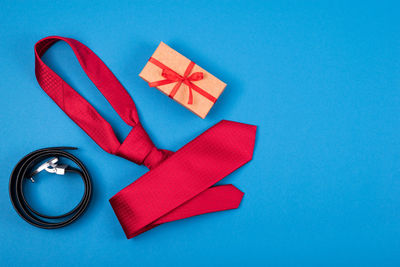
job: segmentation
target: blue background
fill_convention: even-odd
[[[288,266],[351,266],[400,266],[400,89],[400,25],[398,1],[72,1],[22,1],[2,0],[0,4],[0,174],[0,261],[3,266],[69,266],[73,265],[186,266]],[[200,216],[163,225],[136,238],[127,240],[108,202],[110,197],[146,172],[145,168],[104,152],[53,103],[37,84],[34,74],[33,46],[37,40],[49,35],[60,35],[80,40],[98,54],[123,84],[135,101],[143,124],[158,147],[176,150],[222,118],[259,125],[254,160],[221,182],[232,183],[246,193],[239,209]],[[77,146],[81,149],[73,153],[86,164],[92,176],[94,187],[93,199],[86,213],[75,223],[65,228],[52,231],[38,229],[24,222],[13,209],[8,197],[8,179],[13,166],[24,154],[39,148],[59,145]],[[204,121],[142,81],[138,74],[160,41],[165,42],[227,83],[228,87]],[[46,54],[45,61],[95,106],[117,131],[122,140],[129,130],[87,78],[67,45],[59,43]],[[78,201],[83,189],[79,177],[40,176],[36,184],[28,184],[27,193],[34,206],[42,211],[57,212],[70,208]]]

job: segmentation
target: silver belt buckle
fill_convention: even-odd
[[[35,181],[33,178],[34,176],[44,170],[50,173],[54,173],[58,175],[63,175],[65,174],[65,170],[68,166],[69,165],[61,164],[57,164],[57,163],[59,159],[56,157],[54,157],[42,164],[36,169],[32,172],[29,178],[32,182],[36,182]]]

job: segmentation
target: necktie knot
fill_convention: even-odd
[[[157,149],[144,129],[139,122],[131,131],[115,153],[115,154],[133,162],[139,165],[144,165],[150,169],[156,167],[170,155],[173,153],[169,151]]]

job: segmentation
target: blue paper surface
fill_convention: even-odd
[[[0,189],[0,262],[2,266],[316,266],[400,266],[400,22],[398,1],[24,1],[2,0],[0,4]],[[239,209],[205,215],[165,224],[133,239],[127,240],[108,202],[109,198],[146,172],[145,168],[104,152],[56,106],[38,85],[35,78],[33,45],[47,35],[59,35],[77,39],[92,49],[110,68],[134,99],[143,124],[158,147],[176,150],[222,118],[259,125],[254,160],[221,182],[233,184],[246,193]],[[78,146],[79,150],[73,153],[83,161],[91,173],[94,189],[92,201],[86,213],[76,223],[64,228],[50,231],[36,228],[23,221],[13,209],[8,196],[8,179],[14,164],[27,153],[40,148],[61,145]],[[138,74],[161,40],[229,84],[207,117],[202,120],[140,79]],[[69,47],[59,42],[44,56],[45,61],[95,106],[116,130],[121,141],[130,131],[85,75]],[[83,188],[79,178],[41,175],[36,183],[27,185],[27,197],[38,210],[54,213],[68,210],[80,199]]]

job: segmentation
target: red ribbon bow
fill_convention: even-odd
[[[214,103],[217,99],[199,87],[192,83],[192,81],[197,81],[201,80],[205,77],[202,72],[194,72],[189,76],[195,64],[193,61],[190,62],[183,76],[174,71],[157,60],[155,58],[151,57],[149,61],[162,69],[162,76],[167,79],[153,82],[149,82],[149,87],[155,87],[164,85],[177,82],[176,83],[169,95],[170,98],[174,98],[182,83],[186,84],[189,90],[189,95],[188,104],[193,104],[193,94],[192,90],[196,91]]]

